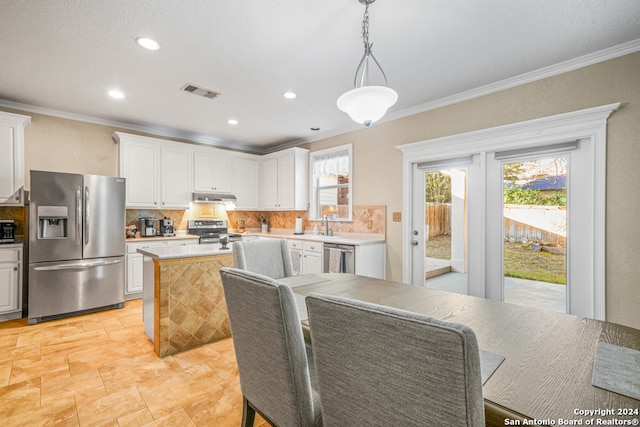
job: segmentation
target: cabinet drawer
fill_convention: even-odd
[[[137,249],[144,248],[148,248],[162,245],[162,242],[151,242],[147,243],[127,243],[126,246],[126,253],[130,254],[134,253],[137,253]]]
[[[303,247],[303,242],[298,240],[288,240],[288,247],[291,249],[302,249]]]
[[[313,252],[322,253],[323,249],[323,245],[322,243],[314,242],[303,242],[303,250],[306,252]]]
[[[19,260],[19,250],[17,249],[0,249],[0,262],[18,262]]]
[[[195,244],[199,244],[197,239],[177,239],[172,240],[164,240],[160,241],[156,240],[151,240],[147,242],[134,242],[126,243],[126,253],[137,253],[137,249],[144,248],[156,247],[161,246],[177,246]]]

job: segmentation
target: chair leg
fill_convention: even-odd
[[[241,427],[253,427],[254,423],[255,415],[255,411],[246,398],[243,395],[243,413]]]

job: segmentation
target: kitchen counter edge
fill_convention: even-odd
[[[144,242],[144,243],[156,241],[161,241],[184,240],[198,240],[200,236],[190,235],[179,235],[175,236],[154,236],[144,237],[126,238],[124,243],[139,243]]]
[[[239,233],[243,236],[255,236],[292,239],[311,241],[333,244],[366,245],[386,243],[385,235],[381,234],[351,233],[338,233],[333,236],[329,236],[308,234],[294,234],[293,230],[285,229],[273,229],[272,231],[265,233],[258,231],[253,231],[249,230],[244,233]]]
[[[209,256],[226,255],[232,253],[231,243],[227,249],[220,250],[221,244],[207,244],[205,245],[166,246],[143,248],[137,249],[137,252],[141,254],[161,261],[171,259],[192,258]]]

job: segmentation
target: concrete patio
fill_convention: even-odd
[[[528,306],[558,312],[566,313],[566,286],[523,279],[504,277],[504,302]],[[467,274],[451,272],[427,279],[425,282],[425,287],[465,294],[467,294]]]

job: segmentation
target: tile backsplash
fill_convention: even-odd
[[[301,217],[303,221],[303,229],[308,232],[312,231],[315,224],[320,228],[320,221],[309,220],[309,215],[308,211],[228,211],[227,214],[230,228],[237,228],[238,219],[244,219],[246,229],[260,228],[260,218],[266,218],[269,222],[271,228],[282,229],[293,229],[295,226],[295,221],[297,217]],[[337,233],[345,232],[358,233],[385,234],[386,220],[386,206],[354,206],[353,221],[330,221],[330,228]]]
[[[16,227],[15,234],[18,236],[24,235],[26,231],[26,223],[28,222],[28,218],[26,218],[27,210],[23,207],[8,207],[0,207],[0,219],[7,220],[14,220]]]
[[[294,229],[296,217],[301,217],[303,221],[303,229],[309,233],[316,224],[320,229],[320,221],[310,221],[308,211],[226,211],[223,204],[197,204],[190,210],[153,210],[127,209],[126,218],[126,225],[134,224],[138,226],[138,217],[153,217],[159,219],[166,217],[173,219],[176,230],[186,230],[190,219],[226,218],[229,222],[229,228],[236,229],[238,225],[238,219],[245,219],[245,229],[260,229],[260,219],[266,218],[269,222],[271,228],[282,229]],[[330,228],[337,233],[357,233],[386,234],[386,206],[354,206],[353,221],[330,221]]]

